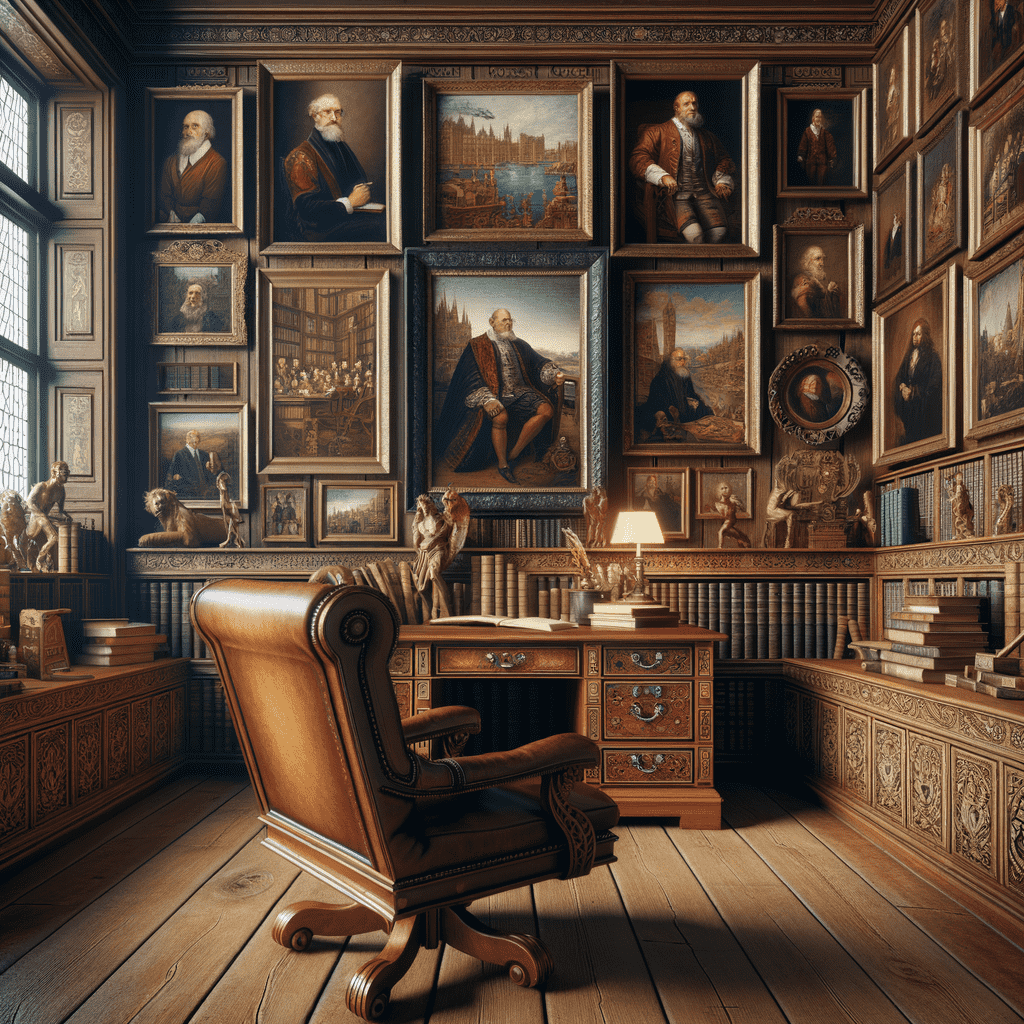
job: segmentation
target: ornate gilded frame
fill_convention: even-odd
[[[426,79],[423,84],[423,236],[425,241],[569,241],[584,243],[593,240],[593,84],[591,80],[465,81]],[[452,161],[467,141],[455,137],[460,133],[468,134],[479,120],[498,137],[509,134],[505,149],[524,146],[527,160],[509,161],[520,168],[517,173],[501,171],[507,161],[474,163],[469,179],[457,173],[467,169],[463,162],[439,163],[447,155]],[[529,176],[528,166],[540,167],[540,181],[523,182],[521,195],[530,195],[532,225],[517,223],[527,216],[510,189],[521,187],[515,178]],[[575,150],[575,173],[559,177],[554,169],[573,161],[547,161],[545,152],[558,145],[568,157]],[[545,155],[528,151],[537,138],[544,138]],[[531,201],[540,183],[542,200],[535,204]],[[560,122],[565,124],[562,137],[552,138]],[[487,183],[488,172],[496,177],[494,186]]]
[[[260,484],[260,529],[263,545],[309,545],[310,527],[312,521],[309,487],[305,482],[273,481]],[[272,501],[285,502],[290,495],[296,515],[295,533],[285,532],[277,533],[273,526],[274,514]]]
[[[316,545],[358,545],[392,543],[398,540],[397,482],[385,482],[369,484],[318,477],[315,481],[314,513]],[[363,512],[358,529],[344,528],[344,523],[333,517],[330,508],[332,502],[355,503]],[[367,533],[364,528],[366,523],[377,524],[379,529]],[[334,516],[340,514],[340,510],[336,510]]]
[[[747,60],[729,61],[688,60],[684,62],[634,61],[611,61],[611,255],[715,259],[758,255],[760,242],[760,181],[763,171],[760,160],[763,143],[760,121],[760,62]],[[705,126],[719,137],[739,169],[740,180],[735,189],[738,223],[736,240],[711,245],[649,240],[645,229],[633,212],[636,185],[628,168],[629,156],[637,141],[637,129],[644,124],[669,121],[675,96],[686,89],[698,94],[699,109],[713,121]]]
[[[259,393],[257,412],[259,473],[282,474],[356,473],[387,474],[391,467],[390,413],[390,278],[388,270],[348,270],[301,268],[258,269],[257,294]],[[281,385],[278,364],[284,358],[289,379]],[[314,375],[314,368],[330,374],[330,379]],[[336,377],[331,362],[339,364]],[[363,363],[357,372],[356,359]]]
[[[916,224],[918,272],[926,271],[937,265],[962,247],[964,238],[963,223],[964,193],[963,176],[964,111],[956,111],[932,133],[932,138],[917,154]],[[948,179],[943,179],[943,173],[948,171]]]
[[[910,114],[913,109],[912,92],[916,84],[916,77],[911,77],[910,27],[907,23],[892,39],[873,66],[874,88],[873,149],[875,156],[875,173],[883,170],[910,142],[913,136]]]
[[[230,248],[221,240],[190,239],[175,241],[151,254],[147,310],[149,319],[147,331],[152,345],[173,346],[244,346],[249,343],[246,321],[246,282],[248,271],[247,251]],[[206,285],[212,315],[222,317],[224,329],[196,332],[175,329],[175,317],[187,287],[194,280]]]
[[[244,193],[243,188],[244,149],[243,144],[243,89],[205,86],[146,88],[145,137],[147,141],[147,180],[149,189],[147,212],[147,234],[156,236],[177,235],[243,234]],[[182,118],[195,109],[203,109],[213,118],[215,133],[212,148],[224,158],[230,191],[222,206],[226,215],[224,220],[199,223],[158,221],[158,201],[159,183],[164,163],[174,151],[181,134]],[[173,132],[173,145],[167,145],[168,136]]]

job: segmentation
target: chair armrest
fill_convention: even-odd
[[[480,732],[480,716],[476,709],[463,706],[445,706],[428,709],[414,716],[402,719],[402,726],[406,744],[431,741],[431,757],[458,756],[469,736]],[[442,745],[434,741],[445,741]]]

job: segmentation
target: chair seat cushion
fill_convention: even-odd
[[[543,810],[540,801],[540,781],[529,780],[519,783],[469,792],[453,799],[420,802],[410,821],[415,824],[415,830],[395,835],[391,847],[398,879],[424,876],[442,868],[449,871],[460,866],[470,869],[479,864],[499,859],[510,861],[539,850],[555,848],[554,857],[567,846],[565,835]],[[614,827],[620,817],[616,803],[598,788],[578,783],[570,793],[569,802],[588,817],[599,836]],[[400,850],[402,863],[397,863]]]

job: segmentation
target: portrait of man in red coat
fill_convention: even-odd
[[[161,223],[184,224],[226,223],[225,199],[229,193],[229,169],[225,158],[212,147],[216,132],[213,118],[206,110],[196,109],[188,112],[184,117],[176,149],[164,160],[157,197],[157,221]]]
[[[817,107],[813,112],[810,124],[805,128],[798,147],[797,161],[804,169],[808,183],[820,187],[827,183],[829,171],[835,167],[837,156],[837,147],[833,136],[826,125],[823,111]]]

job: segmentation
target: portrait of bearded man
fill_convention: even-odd
[[[183,224],[226,223],[224,201],[228,191],[229,173],[227,161],[212,145],[216,134],[213,118],[208,111],[198,109],[185,113],[176,149],[164,160],[157,198],[157,221],[161,223]]]
[[[169,323],[169,332],[176,334],[205,333],[217,333],[227,331],[227,325],[223,316],[210,308],[209,292],[207,286],[201,281],[191,280],[186,284],[184,297],[180,306]]]
[[[662,436],[657,429],[661,422],[689,423],[705,417],[714,415],[714,411],[695,387],[689,368],[689,358],[683,348],[675,348],[669,354],[653,378],[646,398],[639,406],[637,412],[637,424],[640,430],[650,435],[649,440],[661,440]]]
[[[838,282],[830,278],[826,264],[826,254],[820,245],[809,245],[800,256],[797,271],[793,276],[790,288],[790,316],[795,318],[838,319],[844,317],[842,290]]]

